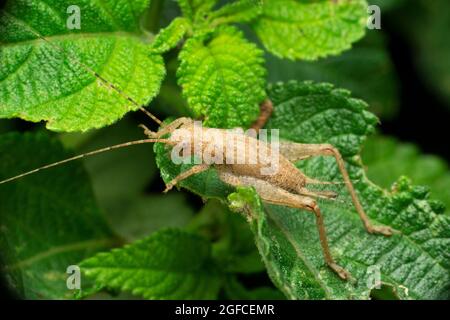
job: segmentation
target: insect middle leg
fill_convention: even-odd
[[[251,128],[256,130],[257,131],[261,130],[265,125],[271,116],[273,112],[273,104],[271,100],[267,99],[260,104],[260,114],[257,120],[252,124]]]
[[[325,228],[322,214],[319,207],[313,198],[298,195],[289,192],[281,188],[274,186],[266,181],[251,177],[245,176],[238,176],[228,172],[219,172],[220,179],[233,186],[253,186],[263,201],[265,202],[309,211],[315,214],[316,218],[316,225],[318,230],[320,242],[322,249],[325,261],[330,268],[337,273],[339,277],[345,280],[351,279],[350,273],[336,263],[333,258],[330,252]]]
[[[339,169],[344,180],[345,185],[349,192],[353,203],[366,229],[370,233],[376,233],[388,236],[392,235],[393,231],[390,227],[384,226],[377,226],[373,225],[363,209],[346,169],[344,161],[339,151],[333,146],[329,144],[311,144],[289,143],[283,142],[283,149],[289,156],[289,160],[292,161],[302,160],[306,157],[317,156],[333,156],[337,163]],[[312,183],[317,183],[317,180],[310,179]]]

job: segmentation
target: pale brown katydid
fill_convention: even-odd
[[[329,192],[308,190],[305,186],[309,183],[320,184],[328,184],[309,178],[295,166],[294,162],[314,156],[331,156],[335,158],[354,205],[368,233],[378,233],[388,236],[392,234],[392,230],[385,226],[374,226],[367,217],[355,191],[345,167],[344,162],[338,150],[330,144],[302,144],[282,141],[279,145],[279,150],[275,150],[272,145],[249,135],[227,130],[201,127],[191,118],[179,118],[166,125],[132,99],[116,86],[77,59],[71,57],[71,59],[97,78],[102,83],[111,90],[115,91],[138,107],[161,126],[157,132],[153,132],[141,124],[148,139],[139,140],[113,146],[94,151],[41,167],[0,182],[2,184],[24,177],[33,173],[85,157],[111,150],[138,144],[158,142],[174,146],[188,146],[188,153],[203,159],[204,154],[211,151],[221,150],[222,154],[215,154],[214,158],[222,161],[204,162],[193,166],[167,183],[166,192],[181,181],[189,177],[213,167],[217,170],[219,178],[224,182],[233,186],[249,186],[254,188],[264,202],[306,210],[315,214],[319,237],[326,264],[343,279],[350,279],[350,274],[335,262],[330,252],[322,215],[317,202],[317,198],[333,198],[333,194]],[[262,129],[272,112],[272,103],[268,100],[262,103],[260,117],[252,127],[257,130]],[[273,166],[274,154],[277,154],[277,170],[271,174],[264,174],[262,169],[268,166]],[[65,50],[34,31],[29,30],[58,50]],[[251,154],[262,154],[271,155],[263,158],[256,156],[256,162],[249,161]],[[236,154],[243,154],[246,161],[238,163],[234,162]],[[220,148],[216,148],[219,140],[222,140]]]

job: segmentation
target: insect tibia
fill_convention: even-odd
[[[72,157],[56,162],[49,164],[43,166],[10,178],[0,181],[0,185],[3,184],[14,181],[32,174],[48,169],[73,161],[78,160],[83,158],[118,149],[135,145],[159,142],[159,143],[172,144],[174,143],[167,139],[144,139],[140,140],[137,140],[124,143],[99,149],[89,152]]]

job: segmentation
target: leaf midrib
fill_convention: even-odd
[[[104,247],[115,244],[118,239],[111,237],[109,238],[95,239],[77,242],[67,244],[59,246],[53,247],[45,251],[40,252],[28,258],[9,266],[5,266],[5,270],[13,270],[22,268],[27,267],[41,260],[51,257],[51,256],[67,252],[75,251],[79,251],[85,249],[91,249],[95,248]]]
[[[87,39],[92,38],[104,38],[107,36],[117,38],[133,38],[141,40],[143,34],[139,33],[135,33],[123,31],[106,31],[104,32],[81,33],[69,34],[64,34],[49,36],[45,36],[45,39],[51,42],[64,41],[74,41]],[[43,39],[37,38],[34,39],[8,43],[0,42],[0,46],[3,48],[29,45],[33,45],[45,43]]]
[[[283,17],[274,16],[267,13],[265,13],[259,18],[262,20],[267,20],[274,23],[279,23],[291,25],[299,26],[300,28],[304,26],[313,26],[315,27],[319,25],[326,24],[331,23],[329,22],[340,20],[344,20],[342,16],[336,14],[335,10],[327,12],[327,16],[321,19],[305,19],[307,20],[290,19]],[[309,5],[305,5],[306,8]]]
[[[124,272],[132,272],[139,271],[147,273],[152,272],[162,272],[178,274],[183,275],[189,274],[193,274],[194,276],[198,276],[201,271],[201,275],[205,275],[213,277],[215,276],[215,272],[208,272],[207,273],[208,269],[204,268],[205,264],[201,264],[201,269],[190,270],[180,269],[169,269],[164,267],[158,268],[153,268],[149,266],[148,267],[136,266],[100,266],[102,265],[90,267],[88,266],[84,266],[84,269],[89,272],[90,271],[99,271],[104,270],[102,271],[115,270],[120,270]]]

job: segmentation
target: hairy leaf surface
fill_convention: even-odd
[[[248,126],[256,119],[259,113],[259,105],[265,97],[265,70],[263,66],[264,61],[261,50],[244,38],[242,33],[233,27],[224,27],[218,29],[215,33],[209,36],[202,36],[190,38],[186,43],[179,57],[181,61],[177,74],[179,79],[178,81],[181,86],[190,106],[197,115],[205,117],[205,124],[214,127],[225,127]]]
[[[178,43],[184,36],[189,27],[188,21],[184,18],[175,18],[166,28],[162,29],[159,33],[155,38],[151,45],[151,51],[157,53],[164,53],[175,47]]]
[[[282,58],[310,60],[331,55],[336,55],[350,48],[352,43],[360,39],[364,34],[367,18],[367,4],[365,0],[342,0],[338,1],[322,0],[317,1],[309,0],[264,0],[263,5],[263,14],[254,22],[253,27],[266,48],[272,53]]]
[[[217,0],[177,0],[182,12],[184,16],[193,21],[195,20],[203,14],[205,14],[210,11],[215,4],[216,4]]]
[[[156,54],[149,54],[149,46],[142,41],[139,23],[139,17],[148,4],[149,0],[104,2],[83,0],[77,2],[81,16],[81,29],[68,29],[66,22],[70,16],[66,9],[74,3],[68,0],[36,1],[15,1],[9,0],[0,13],[0,60],[2,64],[0,71],[0,117],[5,118],[19,117],[33,122],[46,121],[48,129],[59,131],[85,131],[92,128],[99,128],[110,124],[138,107],[94,77],[92,71],[99,74],[142,105],[146,104],[158,93],[161,81],[165,73],[162,57]],[[47,41],[40,39],[39,34],[45,37]]]
[[[262,7],[259,1],[251,0],[237,0],[239,1],[232,2],[225,5],[216,11],[213,12],[210,17],[213,21],[213,24],[217,25],[227,23],[249,22],[257,18],[262,12]]]
[[[211,244],[203,238],[183,231],[168,229],[156,233],[142,240],[133,243],[122,248],[99,254],[82,262],[81,267],[84,273],[89,277],[95,279],[96,283],[109,288],[124,290],[151,299],[213,299],[217,297],[220,282],[220,278],[211,260]]]

